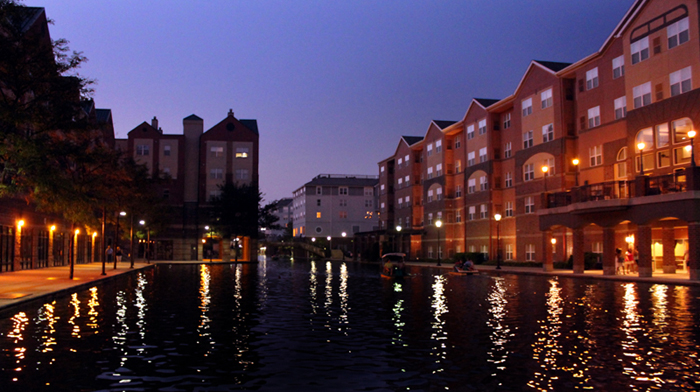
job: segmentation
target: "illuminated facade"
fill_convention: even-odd
[[[698,279],[700,252],[696,246],[700,233],[697,195],[700,179],[691,158],[694,132],[700,121],[700,39],[698,3],[693,1],[641,1],[636,2],[597,52],[573,64],[532,60],[512,95],[500,100],[474,99],[460,122],[432,122],[424,137],[403,137],[394,155],[380,162],[380,226],[389,241],[397,236],[397,225],[413,234],[400,236],[401,247],[416,257],[449,257],[460,252],[479,252],[496,259],[498,237],[503,260],[542,262],[549,271],[553,261],[563,261],[573,255],[574,271],[583,272],[585,252],[600,254],[605,274],[615,274],[614,249],[638,249],[638,274],[689,272],[691,279]],[[441,245],[436,244],[436,219],[442,219]],[[499,223],[495,221],[494,214],[503,216]]]

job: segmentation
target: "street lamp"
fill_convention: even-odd
[[[146,225],[145,227],[146,223],[144,220],[142,220],[138,223],[146,228],[147,232],[147,246],[145,250],[145,256],[148,264],[150,264],[150,258],[149,260],[150,252],[150,230]]]
[[[578,158],[574,158],[572,161],[572,163],[575,167],[576,171],[575,176],[575,186],[577,186],[578,188],[579,182],[578,178],[579,174],[579,165],[580,161]]]
[[[501,260],[500,239],[500,221],[502,218],[501,214],[495,214],[494,217],[495,221],[496,219],[497,225],[497,264],[496,269],[501,269]]]
[[[557,241],[556,238],[551,238],[550,243],[551,241],[552,247],[552,253],[556,253],[556,245]]]
[[[399,247],[398,252],[401,252],[402,248],[402,242],[401,240],[402,238],[400,234],[402,230],[402,226],[401,225],[397,225],[396,228],[396,232],[399,233]]]
[[[134,251],[134,218],[133,209],[131,215],[130,236],[130,268],[133,269],[134,267],[134,256],[135,258]]]
[[[442,225],[442,222],[439,218],[435,223],[437,234],[437,266],[441,266],[441,261],[440,242],[440,229]]]
[[[214,262],[213,261],[213,248],[212,235],[212,231],[210,230],[210,226],[206,225],[208,226],[205,226],[205,230],[208,232],[209,236],[209,250],[208,250],[210,258],[210,263]]]
[[[114,256],[114,269],[118,268],[117,267],[117,261],[118,263],[116,252],[117,252],[117,248],[119,248],[119,241],[120,237],[119,232],[119,223],[120,217],[126,216],[126,211],[122,211],[118,213],[116,223],[116,228]]]
[[[541,169],[543,173],[544,190],[545,194],[547,192],[547,188],[546,179],[548,171],[548,166],[544,165],[546,166],[542,166]]]
[[[640,175],[642,176],[644,175],[643,158],[643,151],[645,147],[645,143],[643,142],[639,142],[637,145],[637,147],[640,152]]]
[[[691,167],[696,167],[696,165],[694,155],[694,138],[696,135],[696,131],[692,130],[688,132],[688,136],[690,139],[691,162]]]
[[[332,240],[331,236],[327,236],[327,240],[329,244],[329,250],[330,258],[332,261],[332,244],[331,240]]]

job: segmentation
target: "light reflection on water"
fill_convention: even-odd
[[[459,277],[442,275],[440,270],[412,269],[412,277],[393,282],[379,277],[379,266],[342,262],[265,261],[256,265],[158,266],[156,271],[140,272],[122,280],[15,310],[0,321],[0,391],[35,390],[49,387],[53,390],[75,390],[77,383],[84,390],[353,390],[559,390],[695,390],[699,385],[697,340],[700,333],[700,288],[515,275]]]

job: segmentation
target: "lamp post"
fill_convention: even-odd
[[[546,166],[542,166],[541,169],[543,173],[544,192],[546,193],[547,191],[547,186],[546,179],[548,171],[548,166],[544,165]]]
[[[333,260],[332,259],[332,238],[331,236],[327,236],[327,240],[329,244],[329,259]]]
[[[572,161],[572,163],[575,167],[576,172],[575,173],[575,186],[579,187],[579,178],[578,180],[579,174],[579,165],[580,161],[578,158],[574,158]]]
[[[502,217],[501,214],[495,214],[494,217],[495,221],[496,219],[497,227],[497,254],[496,256],[497,260],[497,264],[496,269],[501,269],[501,260],[500,239],[500,221]]]
[[[401,235],[402,227],[401,225],[397,225],[396,227],[396,231],[399,235],[399,243],[398,252],[401,252],[402,248],[402,243],[401,239],[402,239]]]
[[[117,214],[116,227],[115,241],[114,258],[114,269],[118,268],[117,267],[117,260],[118,262],[116,255],[117,250],[119,247],[119,241],[120,237],[119,232],[119,223],[120,217],[126,216],[126,211],[122,211]]]
[[[644,175],[643,158],[643,151],[645,147],[645,143],[643,142],[639,142],[637,145],[637,147],[640,152],[640,175],[642,176]]]
[[[688,136],[690,139],[691,162],[691,167],[696,167],[696,164],[694,154],[694,139],[696,135],[696,130],[692,130],[688,132]]]
[[[146,228],[147,232],[147,242],[145,250],[145,257],[147,261],[148,264],[150,264],[149,254],[150,252],[150,230],[147,225],[146,227],[146,222],[142,219],[139,223]]]
[[[552,247],[552,253],[556,253],[556,245],[557,241],[556,238],[551,238],[550,243],[551,241]]]
[[[212,233],[209,225],[205,226],[205,230],[208,232],[209,240],[209,249],[210,263],[214,262],[213,261],[213,252]]]
[[[442,222],[439,218],[435,223],[437,234],[437,266],[441,266],[441,261],[440,242],[440,229],[442,225]]]

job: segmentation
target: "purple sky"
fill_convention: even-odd
[[[424,136],[431,120],[461,120],[472,98],[502,98],[512,93],[532,59],[574,62],[598,50],[634,0],[440,1],[311,1],[219,0],[188,2],[163,1],[25,0],[27,6],[43,6],[55,24],[50,27],[52,38],[68,38],[72,50],[82,51],[89,60],[80,70],[80,75],[97,80],[95,98],[98,107],[112,109],[117,137],[124,138],[129,130],[156,115],[165,133],[182,134],[182,119],[193,113],[204,119],[205,131],[223,119],[231,107],[237,118],[258,120],[260,135],[260,185],[268,201],[285,197],[320,173],[377,175],[377,162],[393,154],[401,135]]]

